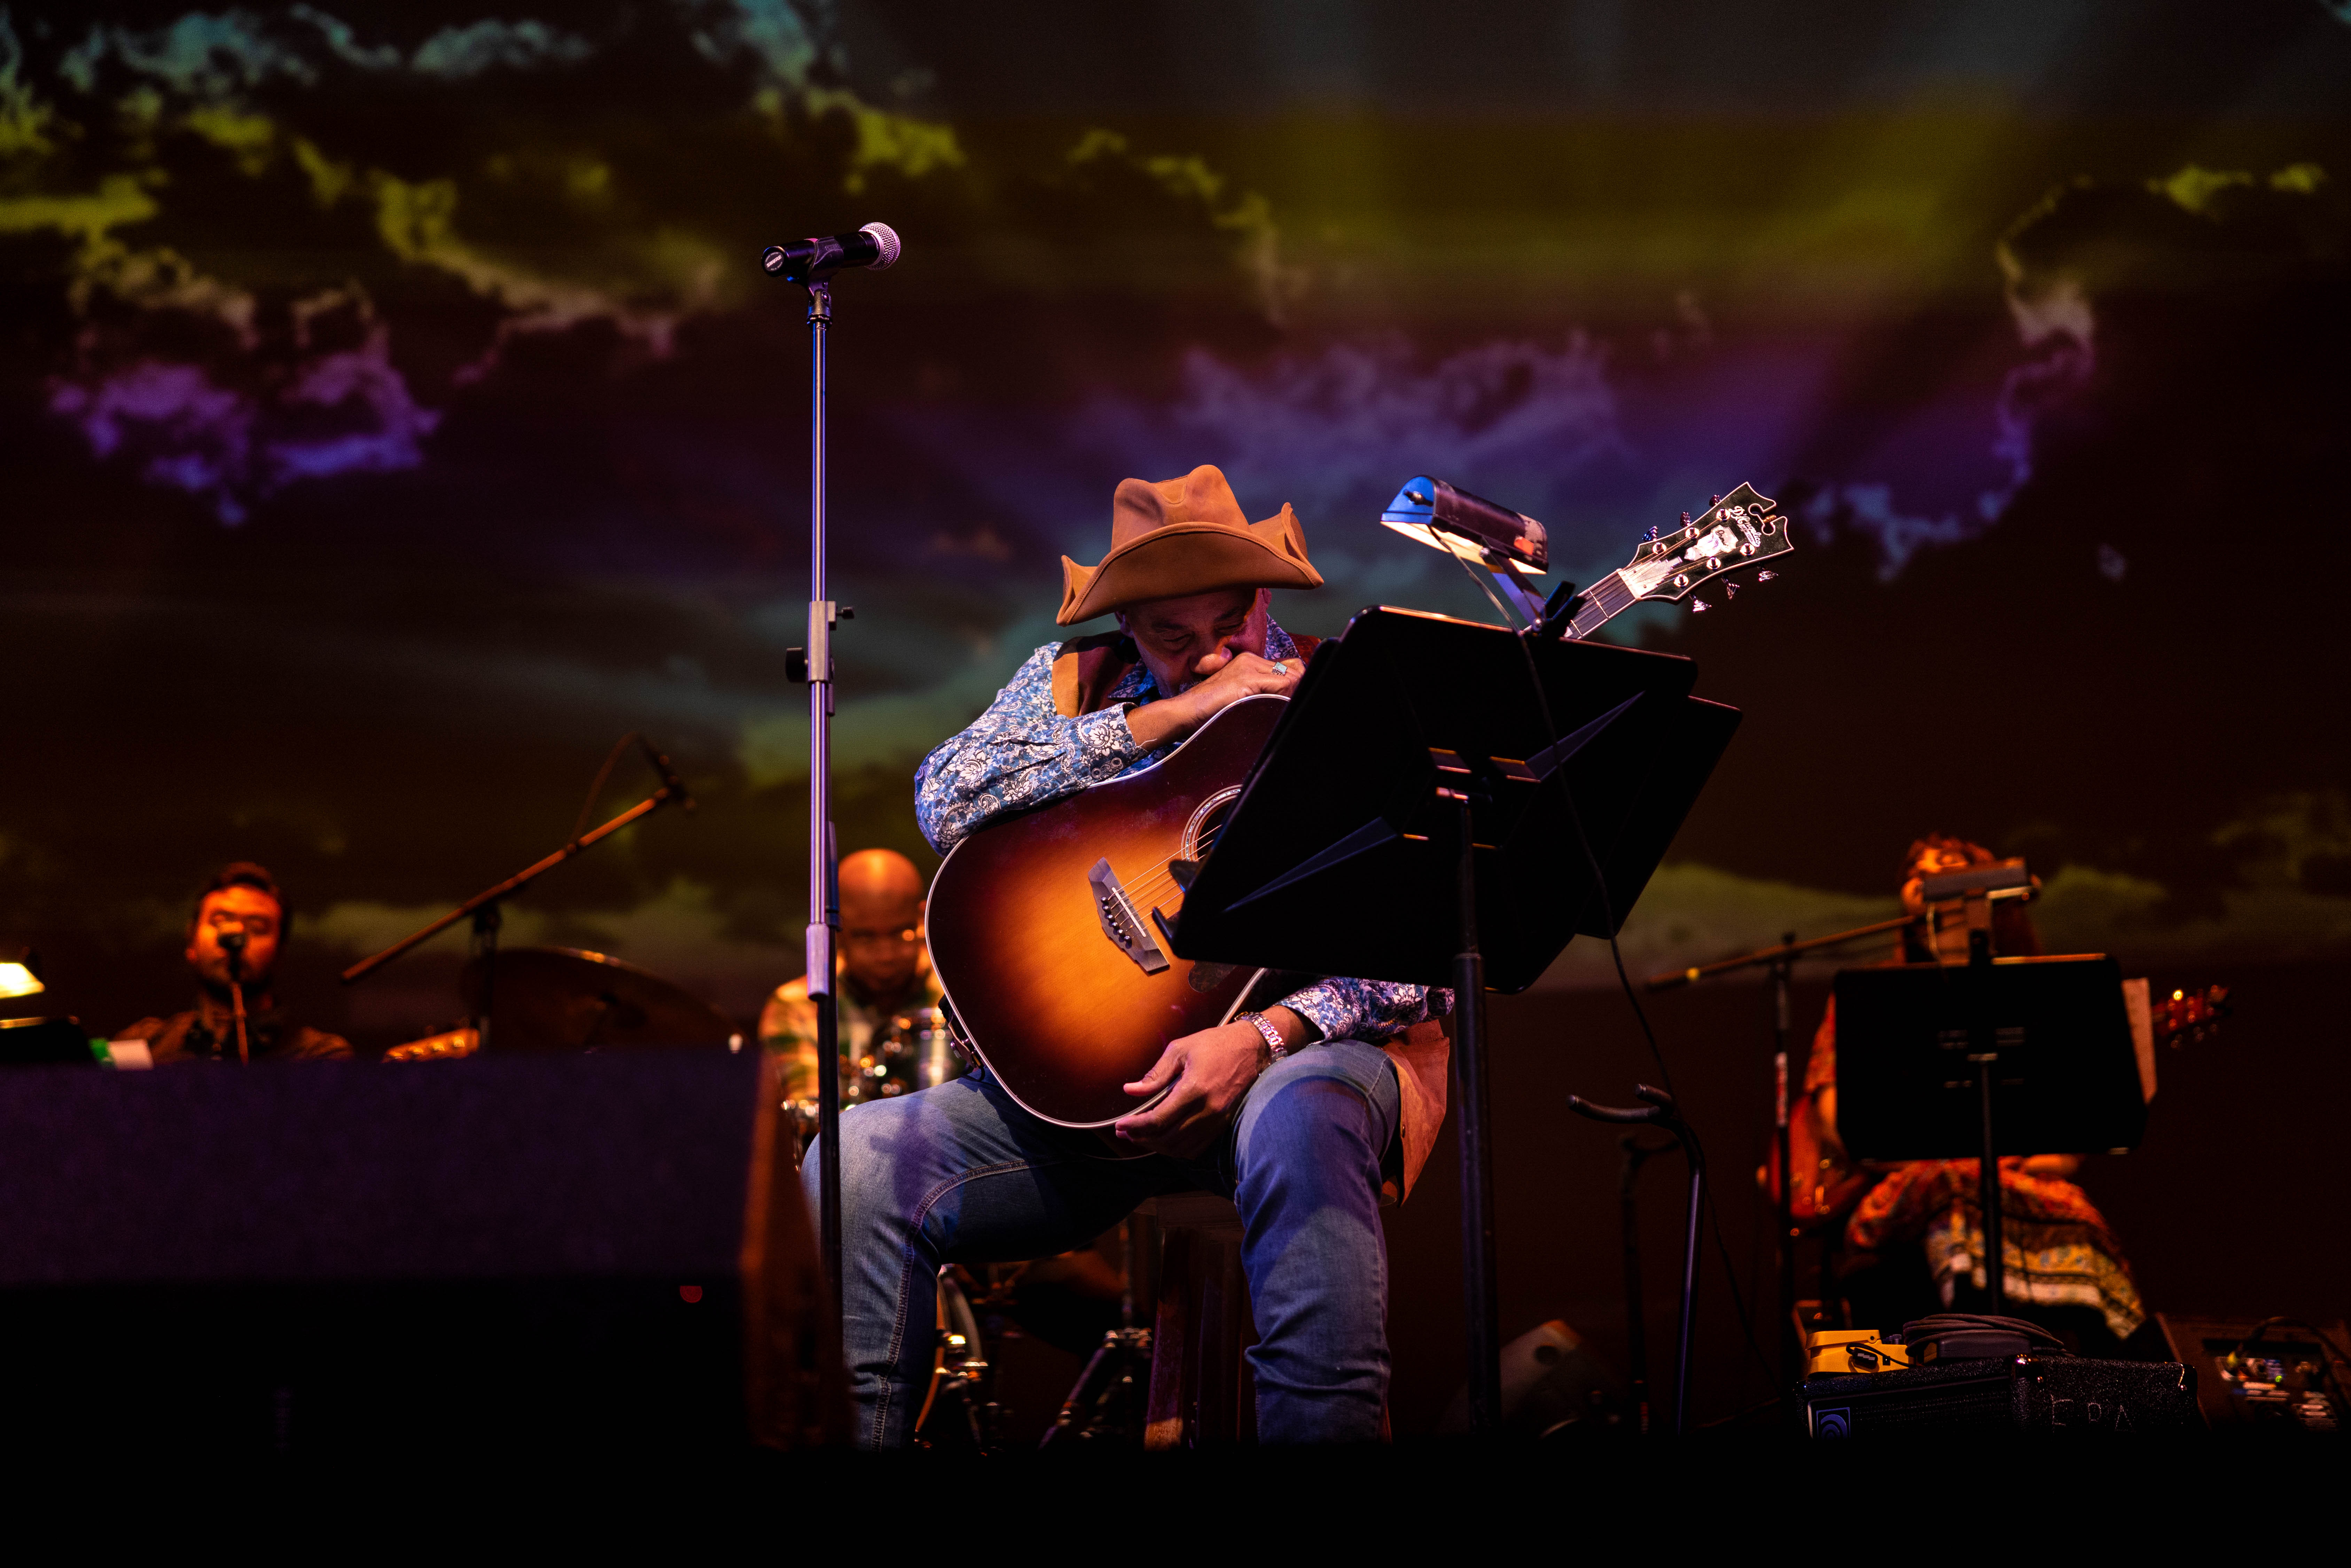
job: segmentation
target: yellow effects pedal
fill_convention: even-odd
[[[1886,1343],[1876,1330],[1823,1330],[1807,1335],[1807,1377],[1876,1373],[1907,1367],[1910,1363],[1905,1345]]]

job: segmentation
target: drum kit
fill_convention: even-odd
[[[893,1016],[885,1028],[877,1031],[865,1051],[852,1060],[844,1055],[841,1097],[844,1105],[893,1097],[942,1083],[960,1076],[967,1070],[941,1009],[923,1006]]]

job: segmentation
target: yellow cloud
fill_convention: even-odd
[[[590,284],[541,275],[488,256],[459,236],[455,221],[459,199],[455,183],[448,179],[413,183],[373,170],[368,178],[377,204],[378,230],[389,248],[402,260],[454,274],[477,294],[494,299],[515,314],[500,328],[500,341],[518,331],[559,331],[590,319],[611,319],[624,334],[642,341],[656,355],[667,354],[682,308],[639,308]],[[706,304],[716,287],[716,265],[697,276],[689,267],[674,302],[687,308]],[[680,243],[671,235],[665,241],[674,258]],[[477,374],[496,355],[496,347],[475,369]]]
[[[126,172],[103,176],[94,194],[60,196],[40,195],[0,198],[0,233],[25,232],[49,227],[93,245],[106,236],[110,228],[155,217],[160,209],[139,176]]]
[[[240,113],[227,107],[205,107],[191,110],[182,122],[191,131],[234,155],[242,173],[255,177],[266,170],[275,151],[276,134],[274,124],[266,116]]]
[[[358,177],[351,164],[330,160],[317,145],[306,138],[297,137],[292,140],[292,149],[298,163],[310,182],[314,198],[321,208],[332,206],[354,187]]]
[[[1259,193],[1244,192],[1229,204],[1219,205],[1228,181],[1197,155],[1136,155],[1125,136],[1098,128],[1084,133],[1069,153],[1068,162],[1073,168],[1105,160],[1123,162],[1152,178],[1172,195],[1196,203],[1215,225],[1235,240],[1237,260],[1254,284],[1268,318],[1279,325],[1290,306],[1305,289],[1306,270],[1282,264],[1279,232],[1270,202]]]
[[[806,95],[807,107],[814,114],[840,113],[850,120],[857,131],[857,142],[842,183],[852,193],[864,190],[867,172],[879,168],[893,168],[910,177],[919,177],[936,169],[963,166],[965,158],[951,127],[876,109],[852,92],[840,89],[813,89]]]
[[[2209,170],[2191,163],[2165,179],[2148,181],[2148,188],[2168,198],[2183,209],[2201,215],[2208,214],[2214,201],[2221,193],[2233,188],[2250,188],[2263,183],[2273,190],[2301,194],[2314,194],[2326,179],[2323,167],[2314,162],[2301,162],[2275,171],[2264,183],[2247,172]]]

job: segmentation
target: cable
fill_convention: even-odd
[[[1659,1071],[1666,1092],[1677,1097],[1670,1070],[1624,965],[1617,936],[1618,927],[1602,869],[1592,848],[1571,789],[1562,777],[1562,796],[1601,905],[1614,966],[1622,989],[1636,1019],[1647,1048]],[[1499,600],[1465,559],[1454,557],[1504,616],[1505,626],[1523,660],[1550,743],[1555,747],[1560,737],[1540,674],[1525,637],[1508,626],[1508,618]]]
[[[1994,1333],[2019,1335],[2029,1345],[2069,1354],[2064,1343],[2055,1333],[2029,1320],[2003,1315],[1945,1312],[1910,1321],[1903,1325],[1903,1340],[1907,1348],[1939,1343],[1944,1340],[1970,1334]],[[1919,1359],[1914,1354],[1913,1364],[1919,1364]]]
[[[1761,1350],[1735,1272],[1723,1234],[1719,1211],[1715,1204],[1715,1185],[1709,1184],[1704,1196],[1710,1228],[1723,1265],[1726,1283],[1731,1294],[1734,1309],[1747,1347],[1758,1368],[1763,1373],[1767,1386],[1776,1384],[1778,1375]]]
[[[1479,575],[1476,568],[1466,559],[1447,549],[1447,553],[1453,556],[1496,609],[1505,628],[1515,632],[1517,629],[1511,625],[1509,612],[1490,584]]]
[[[586,830],[597,801],[619,759],[628,747],[640,738],[638,732],[632,731],[621,737],[599,770],[577,817],[569,841],[576,844]]]
[[[1624,964],[1617,935],[1618,927],[1603,871],[1591,845],[1572,790],[1562,778],[1562,797],[1602,908],[1612,958],[1621,988],[1636,1019],[1648,1051],[1660,1073],[1666,1092],[1679,1103],[1670,1069]],[[1712,1184],[1704,1193],[1704,1205],[1745,1344],[1757,1366],[1763,1371],[1769,1386],[1777,1377],[1760,1348],[1727,1244]],[[1499,601],[1466,559],[1454,557],[1494,604],[1523,660],[1549,742],[1556,747],[1560,737],[1542,682],[1526,637],[1509,626],[1508,616]]]

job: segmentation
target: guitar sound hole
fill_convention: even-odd
[[[1216,792],[1196,808],[1187,821],[1181,838],[1180,858],[1196,861],[1204,859],[1212,849],[1240,792],[1236,785]]]

